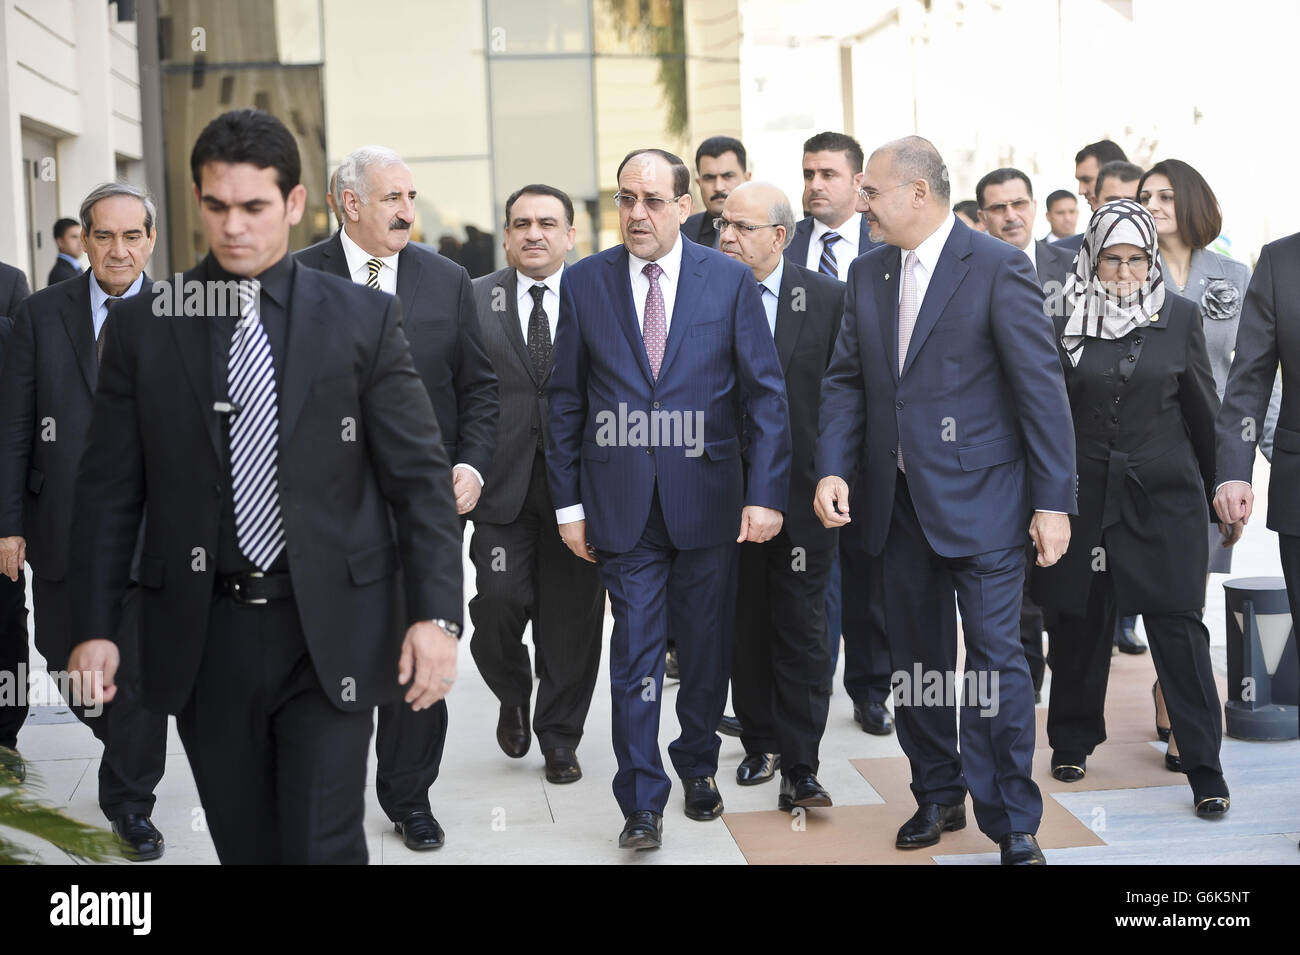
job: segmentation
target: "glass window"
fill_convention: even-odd
[[[490,57],[535,54],[585,53],[590,51],[588,10],[589,0],[487,0],[487,44]]]

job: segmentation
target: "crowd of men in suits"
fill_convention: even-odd
[[[473,521],[472,656],[500,705],[496,738],[507,757],[526,757],[536,733],[550,784],[580,780],[579,748],[597,677],[606,595],[613,610],[610,668],[620,847],[659,848],[671,782],[657,740],[668,647],[673,647],[680,735],[668,748],[689,819],[717,819],[719,727],[742,737],[741,785],[780,779],[779,809],[831,806],[816,773],[841,640],[853,717],[868,734],[899,732],[919,809],[897,835],[899,848],[926,846],[965,824],[964,796],[1006,863],[1037,863],[1041,797],[1031,777],[1035,697],[1043,683],[1042,619],[1026,593],[1027,565],[1051,566],[1068,548],[1076,492],[1071,419],[1045,299],[1066,283],[1078,246],[1073,193],[1048,196],[1049,237],[1034,238],[1037,207],[1028,175],[1003,167],[979,180],[973,216],[953,204],[944,160],[927,140],[908,136],[867,153],[848,135],[826,131],[804,143],[802,218],[777,186],[752,180],[743,143],[722,135],[702,142],[693,160],[704,211],[691,215],[690,169],[663,149],[633,150],[617,168],[620,244],[566,266],[576,238],[572,200],[553,184],[524,184],[505,200],[505,268],[480,278],[411,239],[416,185],[400,155],[377,145],[354,150],[334,173],[328,198],[340,228],[324,242],[290,254],[288,233],[305,209],[297,145],[281,122],[263,111],[235,110],[214,119],[195,141],[190,170],[210,253],[184,276],[158,281],[144,272],[158,232],[150,196],[123,182],[101,186],[55,231],[61,254],[47,288],[29,296],[22,272],[0,265],[0,559],[4,669],[27,667],[23,564],[32,568],[36,643],[50,668],[85,678],[74,709],[104,744],[99,803],[133,859],[158,858],[165,842],[150,818],[164,757],[166,714],[175,715],[221,862],[365,862],[363,778],[376,708],[379,802],[410,850],[435,849],[446,839],[428,798],[441,764],[462,619],[461,532]],[[1300,301],[1300,236],[1268,246],[1254,281],[1222,420],[1264,411],[1279,356],[1285,376],[1278,450],[1289,422],[1286,318]],[[999,706],[979,718],[956,704],[886,707],[895,670],[955,671],[955,599],[963,620],[968,666],[1000,675]],[[1079,189],[1093,207],[1134,187],[1142,172],[1099,143],[1077,156]],[[1219,517],[1230,524],[1250,518],[1252,443],[1220,448]],[[238,288],[238,298],[159,321],[173,280]],[[1300,529],[1289,496],[1273,493],[1288,583],[1300,585]],[[13,749],[26,707],[0,710],[0,744]],[[686,420],[702,424],[699,443],[683,440]],[[1275,464],[1275,483],[1300,478]],[[531,623],[535,662],[522,641]]]

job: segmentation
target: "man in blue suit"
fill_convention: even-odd
[[[1043,863],[1035,838],[1043,803],[1030,774],[1035,734],[1033,688],[1018,634],[1027,529],[1042,566],[1053,564],[1067,549],[1076,482],[1070,411],[1040,287],[1025,254],[958,223],[949,209],[948,171],[931,142],[910,136],[877,149],[868,164],[861,189],[873,238],[889,244],[858,259],[849,271],[842,331],[822,386],[816,512],[829,527],[850,521],[848,482],[857,472],[854,515],[861,522],[867,551],[881,558],[899,740],[910,763],[918,812],[899,830],[896,846],[912,849],[937,844],[942,831],[964,828],[968,789],[980,829],[1000,845],[1003,864]],[[957,673],[953,592],[964,623],[966,674]],[[957,684],[963,689],[960,756],[955,725]]]
[[[657,744],[666,640],[676,641],[681,679],[676,706],[682,734],[668,748],[674,767],[684,786],[686,815],[699,821],[717,818],[724,808],[714,780],[720,743],[715,731],[725,706],[734,625],[737,543],[768,540],[781,530],[791,467],[791,441],[782,371],[756,283],[747,267],[679,235],[690,208],[689,173],[681,159],[660,149],[630,152],[618,169],[618,206],[623,244],[588,257],[571,268],[561,288],[550,395],[547,463],[560,534],[574,554],[597,563],[615,615],[610,654],[614,747],[619,765],[612,788],[626,821],[618,845],[636,850],[661,846],[662,815],[671,787]],[[741,455],[741,414],[746,414],[748,486]]]

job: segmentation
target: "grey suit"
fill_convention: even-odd
[[[500,414],[489,482],[470,516],[476,525],[469,550],[476,568],[477,592],[468,606],[475,630],[470,648],[481,674],[503,706],[528,708],[532,687],[532,668],[521,640],[525,626],[531,619],[539,679],[533,726],[543,751],[578,747],[599,669],[605,597],[595,565],[573,556],[559,536],[543,453],[548,419],[547,387],[550,369],[539,377],[528,351],[517,302],[518,276],[512,267],[473,280],[473,292],[482,341],[498,379]]]
[[[1068,250],[1042,240],[1035,240],[1035,259],[1039,283],[1049,295],[1054,289],[1062,289],[1067,278],[1072,273],[1075,255]]]

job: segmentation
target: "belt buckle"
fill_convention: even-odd
[[[268,598],[248,598],[244,597],[241,591],[241,576],[236,576],[233,580],[233,588],[235,597],[238,602],[245,604],[263,605],[269,602]],[[255,571],[243,576],[251,578],[261,578],[266,577],[264,573],[259,571]]]

